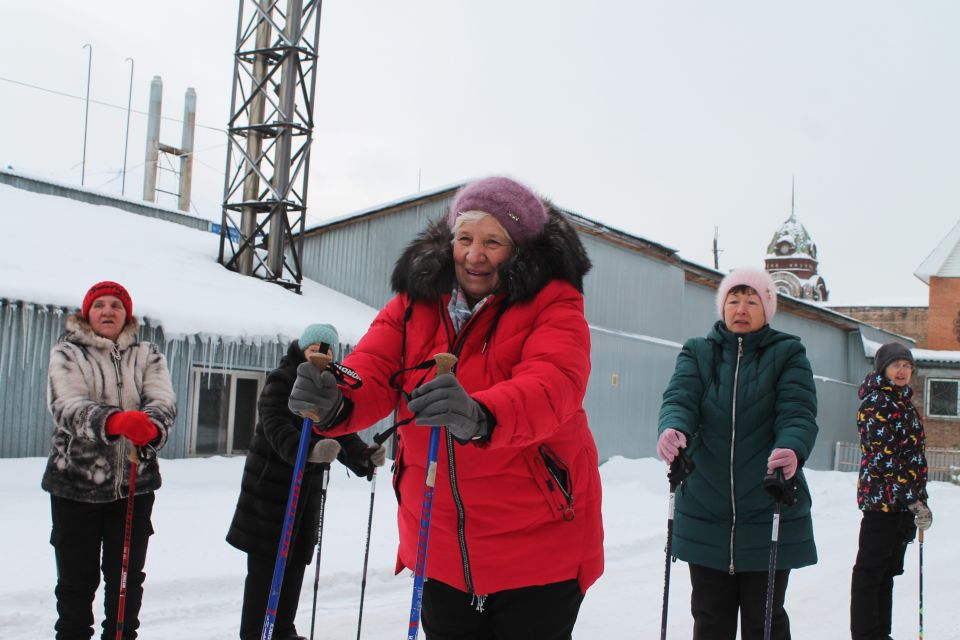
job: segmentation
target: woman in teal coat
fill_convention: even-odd
[[[762,638],[773,508],[773,500],[761,485],[766,475],[782,468],[784,477],[797,485],[797,504],[783,508],[780,523],[774,602],[773,639],[790,639],[789,620],[783,606],[790,570],[817,562],[810,511],[811,499],[802,471],[816,439],[816,396],[811,367],[798,337],[772,329],[769,325],[776,311],[776,290],[769,274],[757,269],[736,269],[722,280],[716,299],[721,318],[705,337],[689,339],[679,355],[660,410],[658,452],[668,464],[685,447],[697,467],[677,493],[672,547],[674,556],[690,564],[695,639],[735,639],[740,615],[742,639]]]

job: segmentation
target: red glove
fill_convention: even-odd
[[[118,436],[122,435],[132,442],[135,446],[143,446],[157,438],[160,432],[145,412],[138,411],[123,411],[112,415],[106,420],[105,429],[108,435]]]

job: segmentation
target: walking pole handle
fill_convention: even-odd
[[[436,363],[436,376],[450,373],[453,369],[457,361],[457,356],[449,353],[438,353],[433,356]]]
[[[668,472],[668,477],[671,493],[688,477],[690,476],[695,469],[695,465],[692,460],[686,453],[684,447],[678,450],[677,455],[671,463]]]

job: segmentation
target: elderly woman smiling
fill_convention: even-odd
[[[582,405],[590,369],[589,332],[583,309],[582,280],[591,265],[575,231],[563,217],[521,183],[497,176],[472,183],[458,193],[448,213],[412,242],[398,261],[391,281],[398,295],[385,306],[344,364],[358,372],[364,383],[359,389],[338,388],[331,374],[302,364],[290,400],[291,410],[321,416],[320,424],[332,435],[364,429],[389,414],[399,402],[398,419],[414,421],[399,428],[394,483],[399,500],[400,544],[396,569],[414,569],[429,440],[429,426],[445,425],[445,443],[440,450],[421,618],[428,639],[570,639],[584,592],[602,573],[602,533],[598,455]],[[456,373],[432,377],[432,357],[439,352],[458,355]]]

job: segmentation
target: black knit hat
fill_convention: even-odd
[[[899,343],[892,342],[882,345],[876,352],[874,361],[875,365],[874,369],[876,373],[883,375],[887,367],[896,360],[906,360],[913,366],[914,360],[911,350]]]

